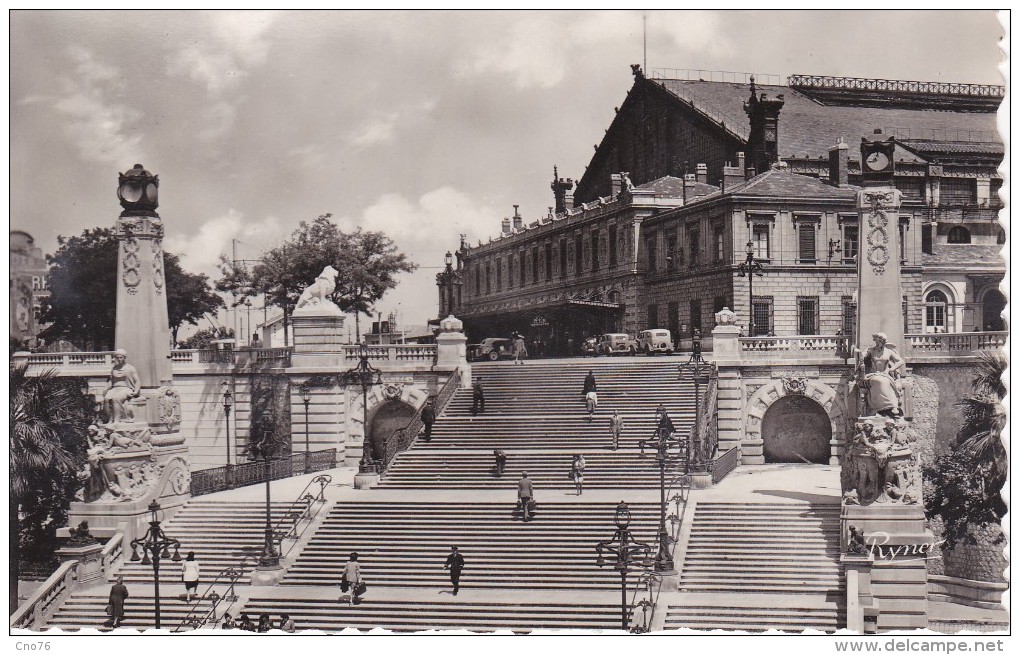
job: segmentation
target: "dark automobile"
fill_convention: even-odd
[[[506,359],[512,356],[511,351],[512,343],[510,339],[502,338],[485,338],[478,344],[472,344],[468,346],[468,356],[471,361],[485,360],[496,361],[502,358]]]

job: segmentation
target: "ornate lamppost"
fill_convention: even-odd
[[[695,465],[699,466],[703,464],[700,443],[701,436],[700,432],[702,408],[700,401],[700,386],[703,376],[712,369],[712,365],[703,358],[701,352],[701,340],[700,331],[695,330],[694,345],[691,355],[687,362],[678,365],[681,381],[688,372],[693,376],[695,388],[695,427],[692,434],[698,442],[693,449],[689,443],[688,448],[689,455],[685,467],[686,471],[690,472],[691,460],[693,455]]]
[[[310,448],[309,425],[309,407],[311,399],[311,392],[310,388],[306,382],[301,384],[299,389],[300,397],[304,405],[305,441],[305,461],[304,472],[307,473],[310,471]]]
[[[262,459],[264,463],[265,501],[265,521],[263,550],[259,557],[257,568],[261,570],[274,570],[279,568],[279,552],[276,548],[271,515],[270,462],[278,444],[267,434],[263,434],[261,441],[251,443],[249,451],[255,460]]]
[[[378,471],[377,466],[372,456],[370,446],[370,438],[367,421],[367,391],[369,387],[383,384],[381,370],[372,367],[369,361],[369,351],[367,343],[363,341],[359,344],[359,364],[353,368],[338,375],[340,384],[344,386],[360,385],[362,389],[363,411],[363,429],[364,433],[363,454],[359,466],[359,473],[373,473]]]
[[[753,242],[749,240],[745,247],[746,257],[745,261],[740,263],[738,267],[738,275],[741,277],[747,277],[749,284],[749,309],[748,332],[747,336],[751,337],[755,336],[753,293],[753,280],[755,275],[762,277],[764,268],[763,265],[755,256]]]
[[[655,458],[660,474],[660,513],[657,537],[657,552],[654,565],[655,571],[662,575],[675,575],[676,573],[671,552],[669,547],[672,540],[666,526],[667,522],[667,493],[665,472],[668,464],[677,462],[682,454],[677,451],[670,453],[671,449],[678,449],[683,445],[684,441],[680,435],[667,427],[670,423],[664,414],[662,419],[656,429],[656,453]]]
[[[642,571],[653,566],[655,562],[651,554],[651,545],[635,539],[629,527],[631,520],[631,513],[626,503],[622,501],[617,507],[614,516],[615,531],[611,540],[598,542],[595,547],[597,555],[596,563],[600,568],[607,563],[602,552],[607,551],[617,557],[614,566],[621,576],[621,626],[623,630],[628,630],[629,610],[627,600],[627,575],[632,571]]]
[[[222,384],[223,391],[222,398],[222,403],[224,411],[226,432],[226,437],[225,446],[226,450],[225,477],[225,485],[227,489],[233,488],[233,474],[231,460],[230,435],[230,415],[233,404],[233,397],[228,383],[225,380]]]
[[[142,564],[151,564],[153,569],[154,589],[154,610],[155,628],[160,630],[161,620],[159,567],[161,559],[169,559],[178,563],[181,559],[179,552],[180,542],[166,535],[161,528],[162,518],[161,504],[154,500],[149,504],[148,509],[151,515],[148,528],[144,536],[131,540],[132,554],[130,560],[136,562],[140,560]],[[170,553],[171,546],[174,551],[172,557]],[[139,548],[144,556],[139,556]]]

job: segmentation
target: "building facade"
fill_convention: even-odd
[[[9,286],[10,324],[10,335],[12,340],[16,340],[24,347],[33,346],[43,326],[38,323],[38,314],[42,299],[50,296],[47,284],[48,272],[48,264],[40,248],[35,246],[34,239],[29,233],[18,230],[10,230]]]

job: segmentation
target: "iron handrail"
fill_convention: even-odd
[[[662,575],[653,571],[643,572],[635,585],[630,604],[630,633],[643,634],[649,632],[654,621],[662,584]],[[640,607],[642,615],[642,623],[634,626],[634,619]],[[644,598],[637,600],[639,594],[644,591],[648,595]]]
[[[295,545],[303,532],[296,529],[303,520],[308,519],[308,525],[317,513],[311,513],[311,508],[317,503],[325,503],[324,489],[332,482],[332,477],[327,474],[322,474],[311,479],[292,502],[288,511],[277,523],[272,529],[272,533],[277,542],[278,551],[283,558],[286,554],[282,550],[283,541],[290,538],[295,539],[295,543],[288,549],[288,553]],[[313,496],[308,490],[315,484],[319,485],[319,493]],[[287,520],[291,520],[291,526],[286,532],[282,532],[281,527]],[[304,506],[299,514],[295,514],[293,510],[303,502]]]
[[[252,556],[246,554],[236,566],[230,566],[220,571],[216,578],[210,583],[200,597],[190,603],[188,612],[185,616],[171,632],[180,632],[186,629],[198,629],[206,625],[211,618],[215,620],[217,609],[222,601],[236,602],[238,598],[235,587],[238,579],[244,575],[245,571],[243,566]],[[221,581],[225,575],[229,583],[229,587],[222,596],[215,592],[216,585],[225,583]],[[207,598],[212,600],[212,604],[200,618],[195,618],[196,612],[201,608],[202,604]]]
[[[395,428],[391,434],[384,439],[384,457],[382,461],[376,463],[380,474],[385,473],[397,454],[413,446],[423,425],[421,414],[424,404],[415,414],[405,426]],[[435,412],[437,417],[444,411],[446,406],[460,384],[461,379],[460,370],[455,370],[436,397],[435,406]]]

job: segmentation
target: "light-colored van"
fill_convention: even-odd
[[[659,353],[672,354],[674,349],[670,331],[666,329],[650,329],[642,331],[638,334],[638,349],[648,355]]]

